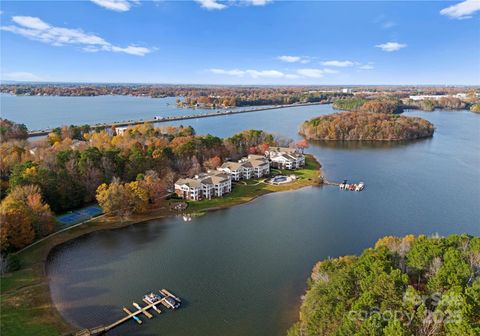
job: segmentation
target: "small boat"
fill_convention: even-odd
[[[159,292],[166,296],[169,296],[175,299],[176,301],[181,302],[181,299],[173,294],[167,290],[165,289],[163,289]]]
[[[365,188],[365,184],[364,182],[360,182],[356,187],[356,191],[361,191]]]
[[[163,298],[159,295],[154,293],[150,293],[146,295],[145,294],[144,299],[150,303],[156,303],[158,302]]]
[[[169,308],[174,309],[176,309],[180,307],[180,299],[176,297],[172,294],[165,290],[160,291],[160,293],[165,296],[162,299],[162,303]]]

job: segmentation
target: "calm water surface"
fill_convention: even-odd
[[[264,196],[251,203],[211,213],[188,222],[178,218],[152,221],[113,231],[93,233],[60,246],[50,255],[47,267],[52,298],[67,321],[82,327],[92,327],[112,321],[123,316],[122,307],[139,301],[146,291],[167,287],[187,301],[182,309],[157,316],[140,326],[129,321],[111,335],[282,335],[297,317],[297,311],[307,278],[315,262],[326,257],[358,253],[384,235],[469,233],[480,236],[480,116],[469,112],[437,112],[409,112],[405,114],[422,116],[435,124],[437,128],[434,138],[405,144],[387,145],[312,143],[309,151],[322,162],[325,175],[332,180],[366,181],[367,187],[362,193],[340,191],[333,187],[316,187]],[[247,128],[260,128],[295,138],[299,123],[318,114],[331,113],[331,106],[315,106],[188,121],[198,132],[226,136]],[[63,124],[68,116],[62,115]]]
[[[115,122],[120,121],[144,119],[151,119],[156,116],[174,116],[211,111],[204,109],[180,109],[176,107],[176,97],[158,98],[123,96],[64,97],[56,96],[17,96],[6,94],[0,94],[0,109],[2,117],[25,124],[30,130],[52,128],[65,125],[77,125]]]

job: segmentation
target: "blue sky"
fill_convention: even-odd
[[[364,84],[480,84],[480,0],[454,1],[371,1],[367,2],[327,1],[279,1],[257,0],[225,1],[208,0],[190,1],[86,0],[78,1],[1,1],[1,19],[1,80],[165,83],[220,84],[285,84],[290,85],[313,84],[329,85]]]

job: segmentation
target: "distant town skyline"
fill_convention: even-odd
[[[0,13],[1,59],[0,77],[2,81],[190,84],[223,85],[480,85],[480,0],[399,2],[395,1],[354,2],[307,1],[299,2],[258,0],[224,1],[208,0],[182,1],[93,0],[68,2],[50,1],[3,1]]]

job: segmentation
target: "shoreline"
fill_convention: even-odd
[[[1,285],[2,329],[5,335],[33,335],[37,336],[46,335],[73,335],[79,331],[78,327],[67,322],[62,316],[51,298],[49,280],[46,270],[49,255],[58,246],[83,236],[96,232],[119,229],[157,219],[161,219],[182,214],[191,214],[221,210],[243,204],[247,204],[265,195],[278,192],[294,191],[302,188],[322,185],[319,181],[319,177],[322,176],[321,164],[313,155],[305,154],[307,161],[305,171],[311,174],[307,179],[301,178],[291,184],[272,186],[265,183],[256,184],[255,186],[262,185],[267,188],[255,188],[255,193],[241,196],[236,196],[233,191],[231,197],[211,199],[213,202],[204,201],[190,202],[185,212],[173,212],[167,206],[137,215],[133,215],[123,221],[117,217],[100,216],[82,224],[49,236],[44,240],[32,246],[16,253],[21,261],[21,268],[17,271],[7,273],[1,277]],[[27,309],[21,303],[26,301],[32,303]],[[236,185],[238,191],[239,186],[254,187],[254,184]],[[5,323],[5,320],[14,320],[9,324]],[[300,172],[303,170],[296,170],[291,173]]]

